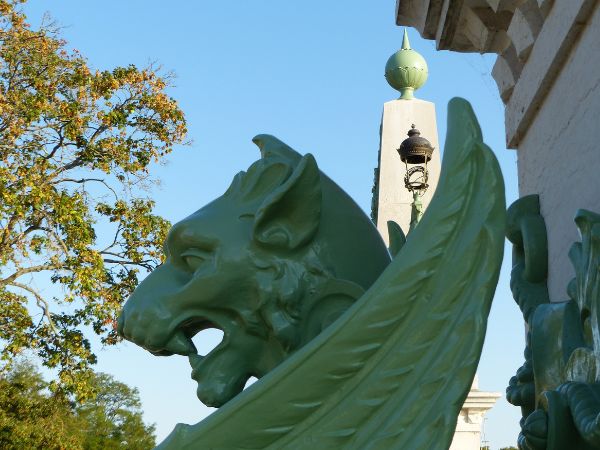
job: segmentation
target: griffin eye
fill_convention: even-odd
[[[182,260],[188,267],[190,271],[194,272],[200,268],[210,257],[210,252],[203,250],[195,248],[191,248],[183,252],[180,256]]]

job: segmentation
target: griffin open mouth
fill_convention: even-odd
[[[220,407],[242,391],[247,381],[254,373],[248,359],[242,356],[246,353],[245,349],[235,344],[236,329],[228,330],[215,321],[205,316],[195,316],[185,320],[178,326],[177,333],[190,342],[196,336],[201,338],[207,335],[197,336],[205,330],[220,330],[224,333],[222,340],[214,346],[206,346],[204,341],[199,345],[193,345],[197,350],[187,354],[189,363],[191,367],[191,378],[197,382],[197,396],[206,406]]]
[[[198,375],[198,371],[201,370],[201,364],[207,356],[213,352],[217,348],[225,342],[225,333],[221,327],[205,317],[198,316],[187,319],[178,327],[185,337],[195,348],[195,352],[187,355],[192,369],[191,379],[196,379]],[[223,332],[223,336],[219,343],[212,346],[209,351],[203,352],[199,351],[200,347],[192,340],[199,334],[207,330],[219,330]]]
[[[199,333],[205,330],[210,329],[217,329],[223,331],[223,328],[207,318],[198,316],[187,319],[178,326],[179,331],[181,331],[186,338],[196,347],[192,339]]]

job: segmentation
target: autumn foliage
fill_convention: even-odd
[[[123,302],[138,283],[138,276],[160,264],[162,242],[169,227],[168,222],[153,213],[153,203],[147,196],[147,188],[153,180],[149,173],[151,165],[162,160],[176,144],[184,143],[186,128],[185,119],[175,100],[168,95],[169,77],[161,76],[155,68],[120,67],[101,71],[90,68],[85,58],[61,39],[58,30],[48,23],[35,30],[28,24],[16,1],[0,0],[0,352],[3,359],[8,362],[25,349],[31,349],[41,357],[45,365],[58,371],[58,381],[52,386],[85,398],[89,393],[90,365],[97,361],[83,330],[92,328],[106,344],[114,344],[118,339],[114,330],[115,318]],[[55,286],[50,296],[38,287],[51,284]]]

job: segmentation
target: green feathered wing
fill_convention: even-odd
[[[443,450],[448,448],[452,439],[458,414],[471,386],[482,348],[490,306],[497,282],[503,251],[504,219],[504,188],[500,169],[490,149],[483,143],[480,129],[470,105],[462,99],[453,99],[449,105],[448,133],[441,176],[437,190],[424,216],[394,260],[368,291],[335,323],[273,371],[196,426],[178,425],[159,449],[361,449]]]

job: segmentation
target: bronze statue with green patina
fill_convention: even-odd
[[[520,450],[561,450],[568,449],[587,450],[600,449],[600,379],[598,368],[600,364],[600,215],[586,210],[579,210],[574,218],[582,240],[572,245],[569,255],[575,270],[575,277],[566,289],[569,299],[562,302],[550,302],[548,291],[548,247],[545,222],[541,214],[539,196],[529,195],[516,201],[508,210],[507,237],[513,244],[513,269],[511,275],[511,289],[528,326],[525,362],[511,379],[507,388],[507,400],[522,410],[521,432],[518,439]]]
[[[482,141],[480,129],[468,103],[457,98],[450,103],[448,133],[441,177],[436,193],[425,215],[406,241],[397,225],[390,224],[393,261],[374,226],[363,212],[331,179],[321,172],[311,154],[303,156],[273,136],[259,135],[254,140],[261,150],[261,158],[236,177],[225,194],[172,227],[165,245],[166,262],[143,282],[128,301],[118,322],[121,335],[157,355],[181,354],[189,358],[200,401],[221,408],[197,425],[178,425],[159,449],[447,449],[451,442],[459,410],[468,393],[478,362],[502,256],[504,225],[504,195],[502,179],[496,160]],[[220,328],[224,334],[223,342],[204,357],[197,355],[191,337],[205,328]],[[260,379],[244,391],[245,381],[253,375]]]
[[[347,194],[320,172],[312,155],[301,156],[273,136],[261,135],[254,138],[263,156],[246,171],[238,174],[225,194],[174,226],[165,243],[166,262],[139,286],[124,308],[121,331],[124,335],[155,354],[181,354],[189,357],[193,371],[192,376],[198,383],[198,396],[206,405],[219,407],[239,393],[251,376],[260,378],[317,335],[355,302],[376,279],[390,261],[390,257],[376,229]],[[190,338],[204,328],[218,328],[224,332],[224,342],[205,357],[199,357]]]

